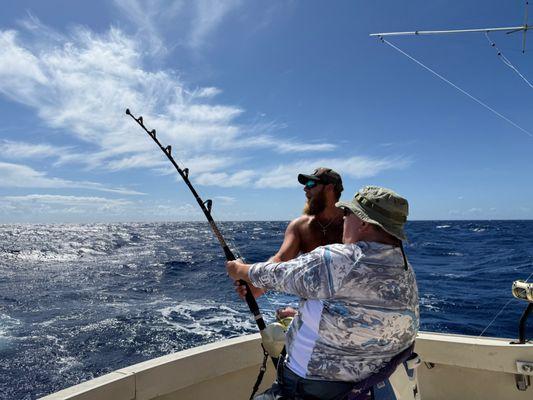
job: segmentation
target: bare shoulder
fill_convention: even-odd
[[[311,222],[313,218],[313,216],[305,215],[305,214],[291,221],[286,229],[290,229],[295,230],[299,232],[303,229],[307,228]]]

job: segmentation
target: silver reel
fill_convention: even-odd
[[[512,289],[512,293],[515,298],[527,301],[533,304],[533,283],[528,283],[522,280],[517,280],[513,282]]]

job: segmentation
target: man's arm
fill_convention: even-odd
[[[276,254],[269,259],[270,262],[281,262],[290,260],[295,258],[300,253],[301,241],[301,237],[299,229],[299,226],[302,222],[301,217],[290,222],[288,226],[285,231],[284,240],[280,248]]]
[[[278,263],[267,262],[248,265],[233,261],[226,263],[229,275],[234,279],[243,279],[258,287],[277,290],[309,299],[322,299],[334,296],[346,274],[352,267],[354,261],[337,251],[331,252],[329,248],[320,248],[288,262]]]

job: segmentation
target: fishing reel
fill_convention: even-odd
[[[512,293],[515,298],[528,301],[529,302],[533,302],[533,283],[528,283],[522,280],[518,280],[513,282],[512,289]]]
[[[262,344],[264,349],[271,357],[276,358],[280,357],[285,345],[286,334],[289,327],[293,319],[292,317],[287,317],[279,320],[266,326],[266,327],[262,332],[261,330]]]
[[[519,322],[519,338],[518,342],[511,342],[511,344],[527,344],[526,333],[526,322],[530,314],[533,310],[533,283],[529,283],[525,281],[521,280],[517,280],[513,282],[512,289],[512,293],[515,298],[527,301],[529,303],[522,315]]]

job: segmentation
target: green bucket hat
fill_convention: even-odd
[[[408,204],[407,200],[391,190],[386,188],[375,186],[366,186],[358,191],[351,202],[343,201],[336,202],[336,207],[341,208],[347,208],[362,220],[366,222],[380,226],[387,232],[402,241],[406,241],[407,239],[404,229],[404,225],[407,219],[408,213]]]

